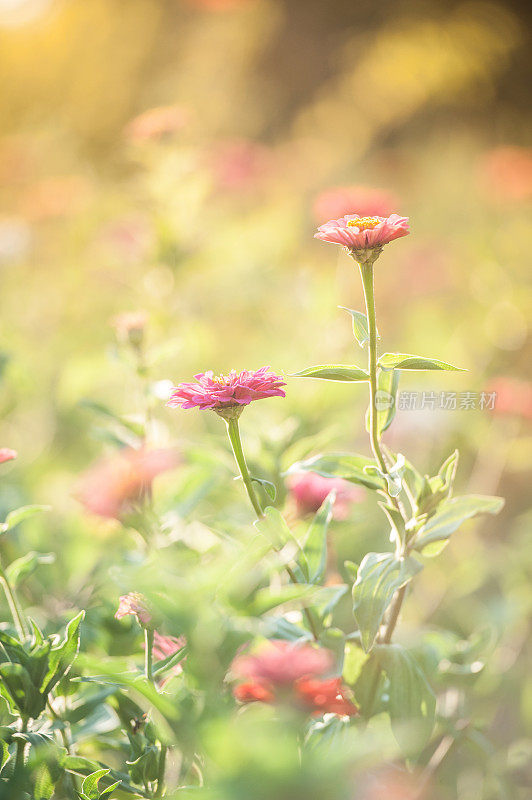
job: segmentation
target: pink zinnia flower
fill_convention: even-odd
[[[368,216],[388,217],[397,205],[397,200],[393,194],[388,191],[364,186],[345,186],[331,188],[322,192],[316,197],[313,207],[314,216],[317,221],[324,219],[337,219],[348,213],[355,207],[363,217]]]
[[[289,477],[288,484],[291,496],[295,503],[298,515],[303,516],[317,511],[331,491],[336,490],[336,500],[334,508],[334,518],[339,519],[344,519],[348,516],[349,506],[362,498],[362,491],[340,478],[327,478],[312,472],[302,472]]]
[[[129,123],[126,129],[126,134],[131,141],[137,143],[160,140],[175,134],[185,127],[189,119],[189,112],[182,107],[175,105],[168,105],[149,109],[136,117]]]
[[[156,476],[175,467],[178,461],[175,453],[169,450],[152,450],[127,448],[112,458],[97,464],[85,474],[77,491],[77,497],[87,510],[97,515],[108,518],[118,518],[134,504],[142,500]]]
[[[401,217],[396,214],[386,217],[375,216],[369,217],[363,217],[354,214],[331,220],[319,227],[315,237],[324,241],[341,245],[349,251],[370,250],[382,247],[393,240],[409,234],[409,221],[407,217]]]
[[[0,464],[17,458],[18,454],[15,450],[8,448],[0,448]]]
[[[152,620],[152,617],[146,606],[146,599],[139,593],[134,592],[120,597],[118,608],[115,614],[115,619],[120,619],[127,615],[134,615],[137,619],[138,623],[143,627],[149,627]]]
[[[169,407],[180,407],[188,409],[197,407],[201,410],[214,410],[223,415],[229,409],[240,408],[256,400],[277,396],[284,397],[286,393],[280,388],[286,385],[282,378],[270,371],[270,367],[265,366],[256,371],[249,371],[245,370],[239,373],[233,370],[226,376],[214,377],[213,372],[209,371],[195,375],[196,383],[182,383],[173,389],[173,394],[167,403]]]

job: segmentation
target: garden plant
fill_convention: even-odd
[[[99,460],[80,480],[74,493],[90,518],[106,518],[121,530],[125,551],[114,565],[112,551],[92,579],[115,598],[114,619],[80,588],[79,607],[56,630],[40,624],[40,611],[27,602],[26,580],[36,580],[56,554],[29,550],[24,541],[24,526],[50,513],[46,505],[29,505],[10,510],[0,528],[0,578],[11,617],[0,629],[0,692],[2,701],[0,797],[12,800],[160,798],[204,798],[208,800],[361,800],[433,798],[442,766],[452,753],[486,749],[481,722],[470,715],[469,684],[483,668],[485,631],[462,640],[454,631],[401,624],[412,587],[422,570],[428,573],[451,537],[475,516],[500,512],[502,497],[454,493],[459,451],[441,453],[436,474],[425,474],[432,452],[418,465],[383,443],[383,435],[393,424],[400,382],[417,372],[449,372],[460,369],[437,357],[389,351],[377,323],[379,287],[399,239],[411,233],[406,216],[365,216],[354,213],[320,224],[315,239],[341,246],[351,259],[340,262],[347,282],[361,279],[365,308],[340,308],[353,330],[353,364],[321,364],[282,377],[276,368],[251,366],[218,376],[213,368],[173,387],[164,400],[153,388],[144,314],[125,314],[116,320],[120,357],[134,377],[145,409],[140,419],[95,402],[89,408],[104,421],[114,453]],[[249,421],[261,418],[245,413],[257,400],[282,406],[286,394],[303,397],[311,380],[342,383],[346,392],[369,394],[366,420],[351,416],[352,427],[367,427],[366,452],[329,451],[324,430],[319,445],[303,446],[294,432],[272,434],[267,466],[246,445],[255,434]],[[389,547],[364,553],[359,564],[338,559],[336,530],[349,537],[349,510],[363,496],[377,504]],[[205,436],[191,448],[160,444],[158,418],[183,427],[198,408],[205,421]],[[184,523],[190,510],[207,503],[214,490],[224,511],[212,522]],[[224,464],[226,484],[212,488],[219,461]],[[231,477],[250,505],[236,504]],[[0,459],[6,465],[18,455],[4,447]],[[228,439],[225,450],[215,429],[226,427]],[[309,340],[320,335],[318,327],[308,332]],[[333,403],[325,416],[335,419]]]

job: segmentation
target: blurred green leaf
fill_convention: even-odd
[[[13,587],[17,587],[20,582],[25,578],[31,575],[37,568],[40,564],[53,564],[56,556],[52,553],[38,553],[34,551],[30,551],[24,556],[13,561],[6,569],[6,574],[10,583]]]
[[[266,492],[273,502],[275,500],[277,491],[274,483],[265,479],[259,478],[252,476],[250,479],[260,485]]]
[[[435,707],[436,703],[434,694],[423,672],[412,654],[397,644],[377,645],[376,655],[389,680],[389,692],[388,708],[394,734],[403,752],[408,755],[415,753],[427,744],[431,737],[434,725]]]
[[[293,373],[290,377],[303,377],[316,378],[334,381],[347,382],[359,382],[369,380],[369,374],[364,370],[356,366],[330,365],[322,365],[310,367],[297,373]]]
[[[7,532],[26,519],[31,517],[39,513],[51,510],[51,506],[34,504],[21,507],[13,511],[8,514],[4,523],[0,527],[0,532]]]
[[[392,369],[380,369],[377,378],[377,390],[375,399],[377,411],[377,435],[380,440],[383,433],[389,428],[396,414],[397,400],[397,394],[399,383],[399,371]],[[370,432],[370,410],[368,406],[365,419],[366,425],[366,430]]]
[[[323,579],[325,573],[327,558],[327,533],[329,524],[332,518],[333,510],[337,492],[333,490],[325,500],[311,522],[302,549],[305,559],[301,567],[302,571],[309,583],[320,583]]]
[[[395,592],[405,584],[422,569],[422,565],[412,557],[397,559],[393,553],[368,553],[362,561],[358,570],[356,582],[353,587],[353,609],[356,621],[361,633],[361,642],[366,653],[372,648],[380,627],[383,616],[392,599]]]

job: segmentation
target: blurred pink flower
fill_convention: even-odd
[[[367,250],[375,248],[380,248],[391,241],[409,234],[409,218],[393,214],[387,218],[378,216],[368,217],[361,217],[356,214],[351,214],[338,219],[333,219],[319,227],[315,237],[323,241],[342,245],[349,251]]]
[[[532,383],[514,378],[501,376],[491,380],[486,391],[488,393],[496,393],[496,398],[493,410],[495,414],[511,414],[522,417],[526,419],[532,419]]]
[[[251,140],[236,140],[218,143],[214,146],[209,159],[211,168],[216,186],[221,189],[241,191],[247,189],[255,188],[260,180],[269,170],[271,162],[271,157],[267,149],[262,145]]]
[[[148,314],[144,311],[135,311],[131,312],[124,312],[114,317],[110,322],[115,329],[119,340],[133,344],[140,344],[143,338],[145,328],[148,321]]]
[[[316,676],[322,676],[332,667],[333,661],[329,651],[308,645],[297,646],[281,640],[274,640],[269,642],[255,655],[239,655],[233,662],[232,671],[238,678],[265,682],[273,685],[284,686],[291,684],[303,677]]]
[[[0,464],[17,458],[18,454],[15,450],[8,448],[0,448]]]
[[[480,164],[480,176],[482,181],[494,199],[505,199],[519,201],[526,200],[532,196],[532,149],[513,146],[502,146],[485,153]]]
[[[75,175],[58,176],[46,178],[32,185],[28,190],[22,202],[22,214],[32,221],[40,222],[56,218],[71,216],[84,208],[92,197],[92,186],[88,179],[82,175]]]
[[[126,135],[133,143],[141,143],[147,141],[157,141],[175,134],[184,128],[188,122],[190,117],[188,110],[178,105],[169,105],[149,109],[134,118],[126,127]]]
[[[334,678],[323,680],[305,677],[296,682],[295,689],[297,700],[303,704],[314,713],[332,713],[344,716],[353,716],[358,715],[358,708],[346,697],[346,688],[343,684],[341,678]]]
[[[153,235],[146,219],[134,216],[115,220],[105,227],[99,236],[99,240],[105,246],[109,247],[122,259],[135,263],[147,257],[152,245]]]
[[[175,654],[185,646],[186,642],[185,638],[182,635],[178,638],[172,636],[159,634],[157,631],[154,631],[153,654],[157,659],[162,660]]]
[[[269,367],[265,366],[256,371],[249,371],[245,370],[239,373],[233,370],[226,376],[214,377],[212,371],[195,375],[197,382],[193,383],[182,383],[173,389],[173,394],[167,403],[169,407],[180,407],[187,409],[196,407],[202,410],[212,409],[218,412],[240,406],[246,405],[255,400],[276,396],[285,397],[285,392],[280,388],[286,385],[280,377],[271,372]]]
[[[127,448],[112,458],[97,464],[87,472],[81,481],[76,494],[78,498],[88,511],[106,518],[118,518],[134,503],[141,500],[156,476],[175,467],[178,462],[176,454],[172,451],[165,449],[152,450]]]
[[[298,515],[303,516],[316,512],[332,490],[336,490],[336,500],[334,508],[334,517],[339,520],[344,519],[348,516],[349,508],[351,504],[360,500],[364,492],[343,479],[327,478],[312,472],[302,472],[295,475],[290,476],[287,482],[289,487],[290,494],[295,503]]]
[[[333,187],[324,191],[317,196],[314,202],[313,211],[315,218],[318,222],[323,219],[337,219],[347,214],[355,207],[361,216],[373,216],[388,217],[398,205],[398,200],[392,193],[385,190],[362,186]]]
[[[115,614],[115,619],[120,619],[128,615],[134,615],[137,619],[138,623],[143,627],[148,627],[153,619],[147,608],[145,598],[139,593],[134,592],[120,597],[118,608]]]

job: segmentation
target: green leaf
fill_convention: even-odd
[[[99,800],[100,796],[100,792],[98,788],[98,784],[101,778],[109,774],[111,769],[100,769],[89,775],[85,778],[82,784],[82,793],[90,800]]]
[[[436,359],[422,357],[409,354],[385,353],[379,358],[378,365],[383,369],[424,370],[466,371],[466,370]]]
[[[365,456],[345,453],[334,453],[326,455],[318,455],[303,461],[296,462],[287,470],[286,475],[310,471],[327,478],[340,478],[376,490],[383,489],[386,485],[384,479],[377,475],[371,475],[366,472],[366,467],[376,467],[375,461]]]
[[[268,506],[264,511],[264,517],[254,522],[255,528],[277,549],[284,547],[288,542],[296,544],[299,550],[300,547],[298,543],[280,511],[276,507]]]
[[[41,685],[41,691],[46,697],[57,682],[68,672],[78,653],[80,640],[79,627],[85,615],[85,611],[82,611],[69,622],[67,626],[64,640],[52,647],[50,653],[47,673]]]
[[[377,379],[377,390],[375,400],[377,411],[377,433],[379,440],[382,435],[390,426],[396,414],[397,401],[397,394],[399,383],[399,371],[392,369],[381,369],[378,374]],[[369,432],[369,411],[368,409],[366,427]]]
[[[290,583],[273,590],[268,587],[258,591],[253,599],[249,613],[259,617],[268,612],[286,603],[303,600],[313,596],[315,587],[307,584],[294,584]],[[308,605],[308,602],[302,605]]]
[[[405,468],[405,459],[402,454],[398,454],[397,459],[393,466],[385,474],[377,465],[371,465],[365,468],[366,473],[380,477],[383,483],[386,483],[388,494],[392,497],[398,497],[402,489],[402,478]]]
[[[376,655],[389,680],[389,693],[388,709],[395,738],[405,754],[414,754],[427,744],[431,737],[434,725],[435,707],[436,703],[434,694],[423,672],[417,663],[413,655],[397,644],[389,645],[379,645],[376,649]]]
[[[362,561],[358,570],[356,582],[353,587],[353,610],[361,635],[361,641],[365,651],[369,652],[375,642],[384,614],[397,590],[407,583],[410,579],[422,569],[422,565],[412,557],[397,559],[393,553],[368,553]]]
[[[347,307],[339,306],[340,310],[344,310],[350,314],[352,318],[353,328],[353,333],[359,345],[363,348],[369,340],[369,335],[367,319],[366,315],[359,311],[351,309]]]
[[[54,781],[47,763],[42,762],[38,767],[36,771],[36,775],[34,787],[33,800],[50,800],[53,796],[55,788]]]
[[[45,702],[34,685],[32,681],[29,673],[21,664],[8,662],[0,664],[0,693],[4,696],[11,708],[17,708],[22,716],[29,717],[36,719],[42,712],[45,706]]]
[[[369,374],[364,370],[356,366],[330,365],[321,365],[308,368],[298,373],[294,373],[291,377],[306,377],[345,382],[359,382],[369,380]]]
[[[303,548],[303,553],[306,559],[305,567],[308,571],[308,582],[315,584],[321,582],[325,573],[327,557],[327,532],[330,521],[332,517],[334,505],[337,493],[333,490],[327,497],[313,519],[307,533]]]
[[[21,507],[13,511],[8,514],[4,523],[0,528],[0,532],[7,532],[24,520],[42,512],[51,510],[51,506],[47,505],[39,505],[35,504]]]
[[[38,553],[34,551],[30,551],[25,555],[11,563],[6,569],[6,574],[11,585],[15,587],[25,578],[31,575],[37,568],[40,564],[50,564],[55,562],[55,555],[52,553]]]
[[[275,484],[270,481],[252,476],[251,481],[255,482],[261,486],[266,492],[268,494],[272,501],[275,501],[277,492]]]
[[[442,548],[441,543],[446,543],[449,538],[460,526],[465,521],[481,513],[497,514],[504,505],[504,499],[499,497],[474,495],[467,495],[446,500],[440,505],[438,511],[421,528],[418,532],[415,539],[415,549],[426,555],[436,555]],[[439,548],[433,547],[436,543],[440,543]]]

